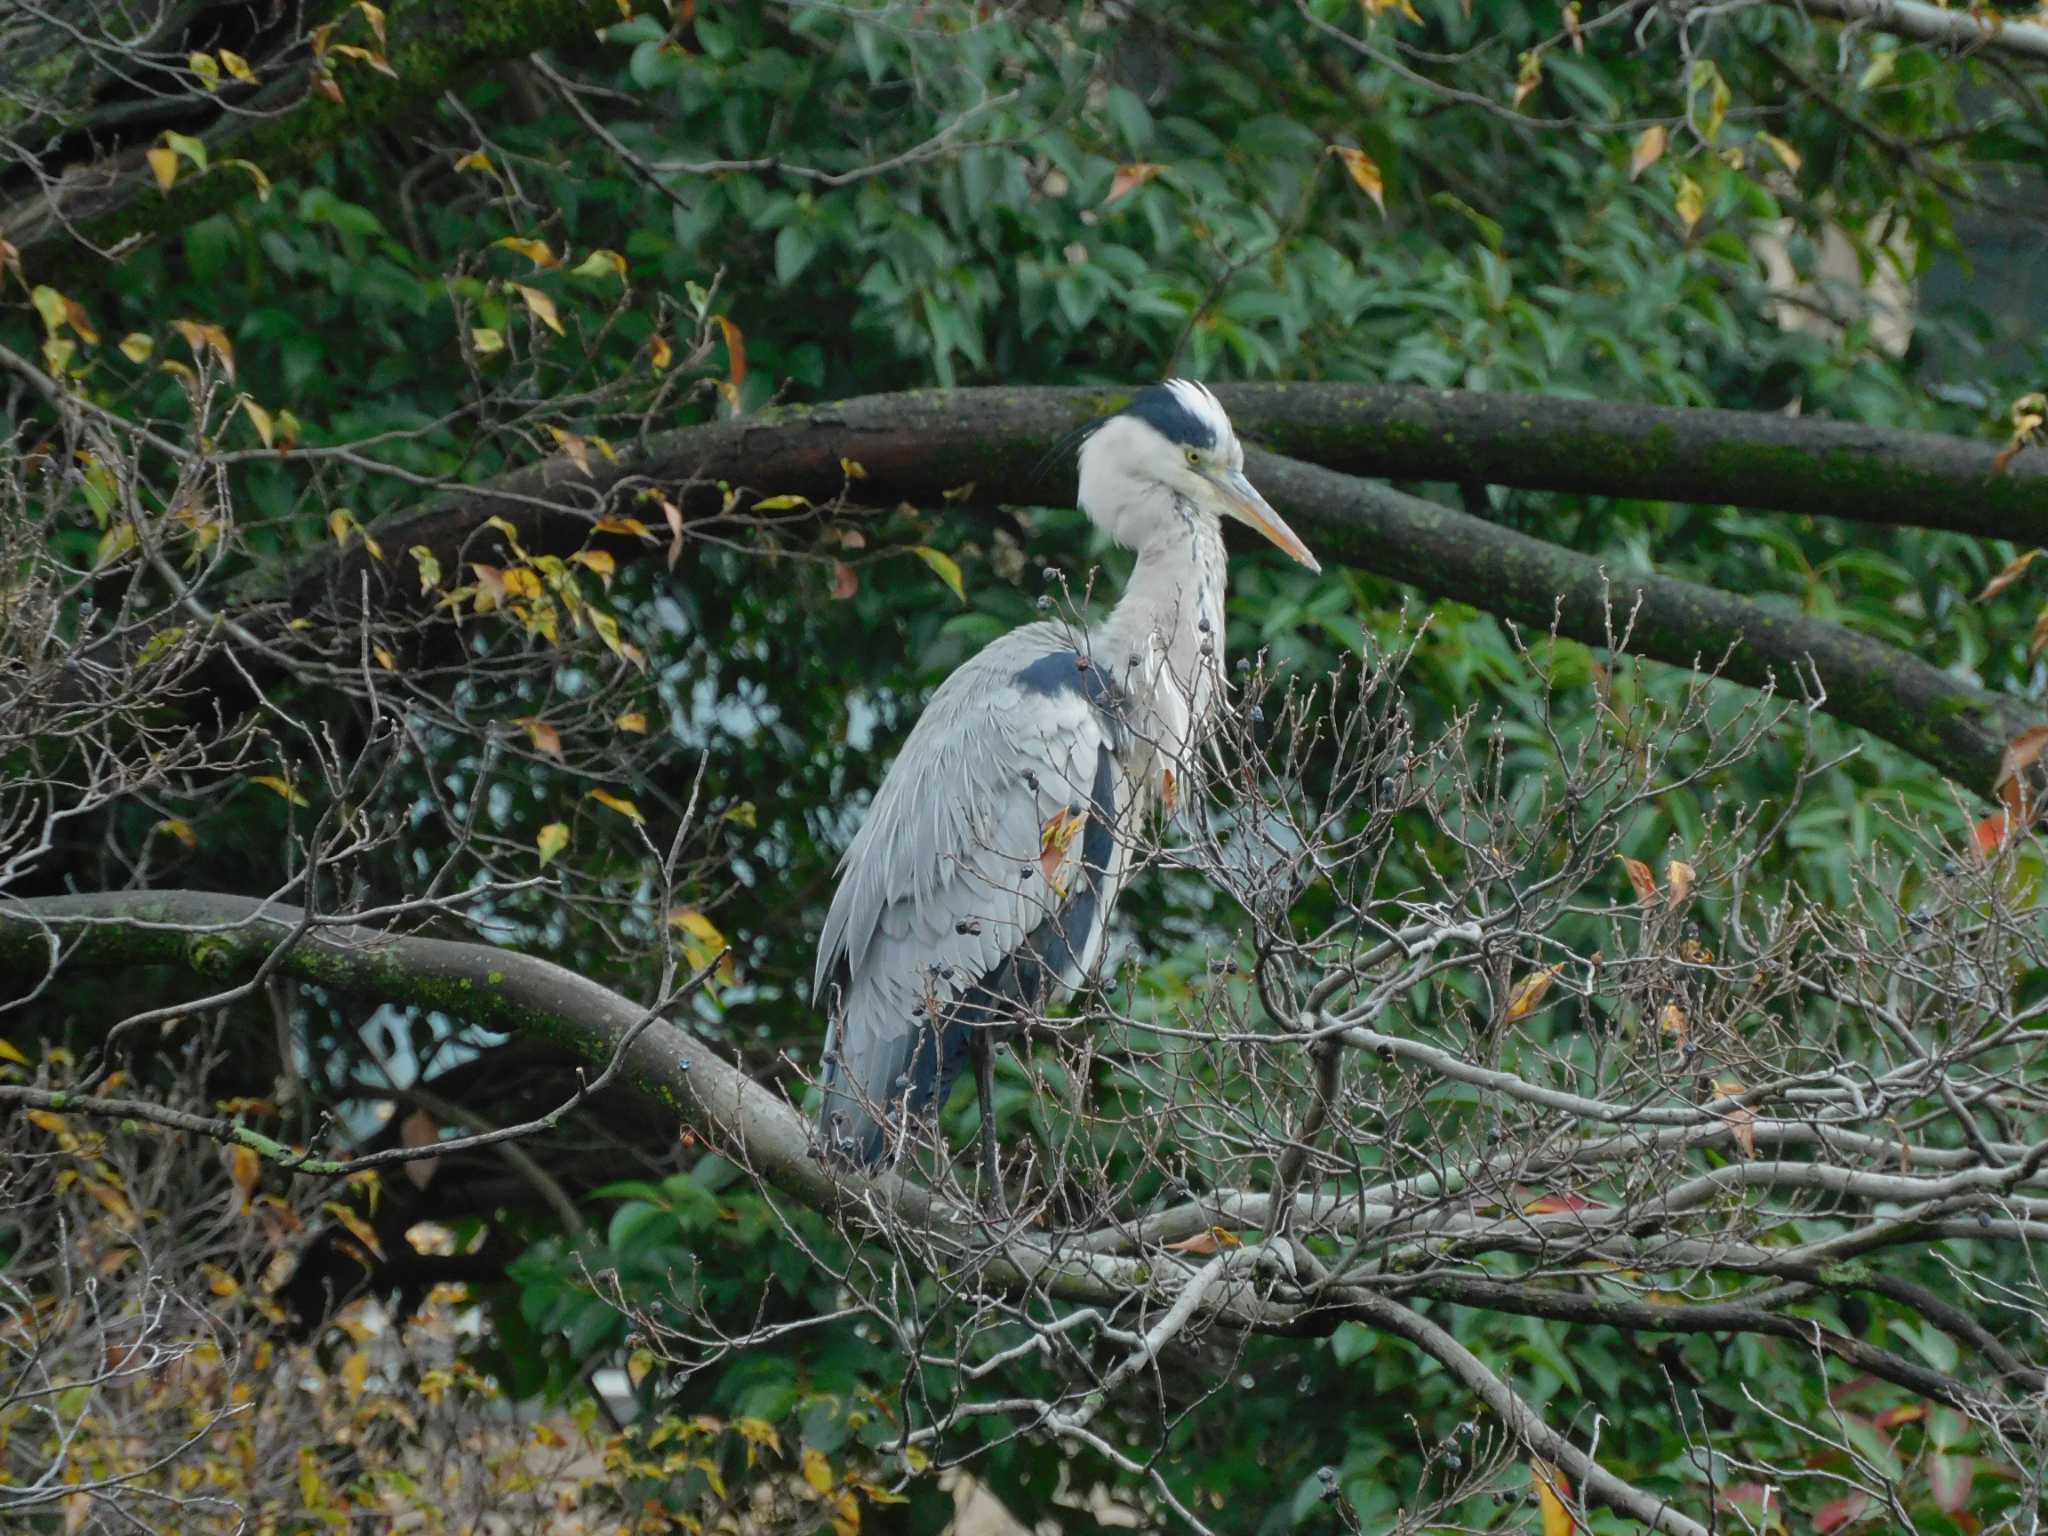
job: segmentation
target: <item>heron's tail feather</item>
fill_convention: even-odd
[[[835,1027],[833,1037],[864,1048],[835,1050],[828,1040],[824,1103],[820,1115],[820,1146],[827,1158],[846,1166],[874,1169],[890,1159],[908,1121],[928,1119],[941,1107],[969,1060],[973,1041],[973,1025],[955,1015],[936,1029],[925,1023],[901,1036],[880,1038],[875,1031],[848,1031]]]

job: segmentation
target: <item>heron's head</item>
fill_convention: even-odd
[[[1216,519],[1229,518],[1247,524],[1311,570],[1320,570],[1316,558],[1243,474],[1243,450],[1221,405],[1204,385],[1176,378],[1141,390],[1123,410],[1107,418],[1088,435],[1079,453],[1079,506],[1119,543],[1138,549],[1178,518],[1177,501]]]

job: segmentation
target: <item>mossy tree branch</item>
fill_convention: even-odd
[[[1835,624],[1773,611],[1742,597],[1674,578],[1607,568],[1597,559],[1323,466],[1332,460],[1362,471],[1413,427],[1386,425],[1407,403],[1471,422],[1475,455],[1492,474],[1518,474],[1511,455],[1485,446],[1506,399],[1301,385],[1233,387],[1223,393],[1245,436],[1325,463],[1254,451],[1251,470],[1278,506],[1328,555],[1427,591],[1598,646],[1608,640],[1610,616],[1634,613],[1633,650],[1684,669],[1725,664],[1724,675],[1751,686],[1821,684],[1829,713],[1896,745],[1982,794],[1995,789],[2006,744],[2033,719],[2022,703],[1969,684],[1898,648]],[[378,530],[385,547],[427,546],[453,571],[466,559],[506,559],[486,521],[503,516],[534,547],[576,547],[604,506],[633,512],[639,490],[659,485],[694,517],[716,518],[726,484],[827,502],[844,495],[864,504],[970,505],[1069,500],[1075,491],[1070,455],[1037,470],[1066,433],[1119,404],[1120,395],[1086,390],[975,389],[877,396],[676,430],[591,475],[554,460],[385,522]],[[1788,511],[1842,506],[1837,475],[1873,482],[1907,473],[1900,460],[1919,452],[1921,502],[1890,508],[1897,521],[1952,518],[1971,490],[2013,515],[2031,508],[2048,527],[2048,473],[1988,481],[1990,450],[1949,439],[1884,438],[1837,424],[1725,413],[1687,413],[1527,399],[1516,402],[1529,438],[1602,413],[1690,444],[1654,477],[1618,449],[1571,488],[1685,498],[1693,465],[1747,431]],[[358,550],[285,575],[265,595],[288,593],[300,608],[359,591],[366,576],[392,606],[421,601],[410,572],[373,565]],[[861,464],[866,477],[849,483],[841,461]],[[1689,439],[1685,417],[1715,418]],[[1547,461],[1563,470],[1571,454],[1553,447]],[[620,540],[620,555],[648,548]]]

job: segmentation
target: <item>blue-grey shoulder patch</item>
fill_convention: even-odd
[[[1212,425],[1189,408],[1174,390],[1162,384],[1149,386],[1139,391],[1120,414],[1136,417],[1156,429],[1171,442],[1188,447],[1210,449],[1216,447],[1216,434]]]
[[[1076,650],[1058,650],[1044,654],[1014,674],[1019,685],[1030,691],[1047,696],[1069,693],[1078,694],[1099,709],[1111,709],[1116,691],[1115,685],[1100,665]]]

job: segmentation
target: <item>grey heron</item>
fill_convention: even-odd
[[[935,1114],[971,1056],[979,1068],[983,1148],[994,1193],[991,1038],[1079,983],[1101,957],[1108,918],[1130,872],[1131,833],[1157,805],[1172,810],[1184,764],[1214,708],[1224,635],[1225,516],[1248,524],[1313,571],[1317,560],[1243,474],[1243,451],[1221,405],[1204,385],[1177,379],[1139,391],[1125,408],[1090,427],[1079,449],[1079,507],[1137,559],[1128,587],[1107,618],[1089,629],[1055,620],[1027,624],[995,640],[953,672],[935,692],[889,771],[845,857],[818,951],[813,1000],[828,1012],[820,1150],[838,1163],[873,1168],[900,1146],[907,1119]]]

